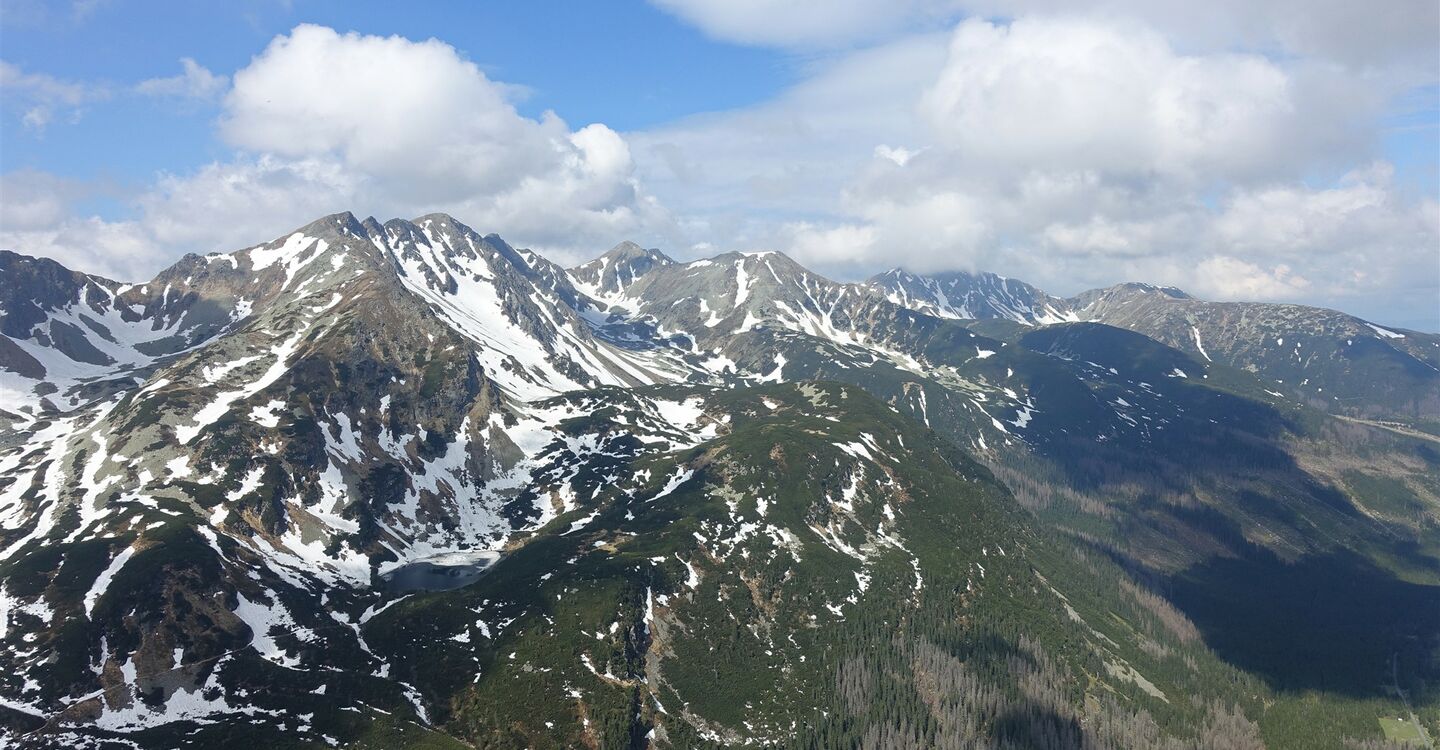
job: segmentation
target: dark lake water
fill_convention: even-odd
[[[463,587],[475,581],[500,558],[500,553],[493,551],[468,551],[450,553],[405,564],[380,576],[388,591],[398,593],[417,591],[444,591]]]

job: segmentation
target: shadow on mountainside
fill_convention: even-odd
[[[1392,654],[1398,654],[1400,664],[1430,681],[1438,677],[1430,656],[1440,643],[1440,587],[1406,582],[1352,551],[1342,550],[1285,561],[1266,549],[1248,545],[1240,557],[1216,557],[1161,579],[1166,597],[1197,625],[1207,645],[1225,660],[1266,680],[1275,690],[1294,691],[1316,690],[1355,696],[1382,694]]]

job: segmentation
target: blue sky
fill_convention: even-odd
[[[517,101],[519,111],[534,117],[549,108],[578,123],[603,122],[618,130],[642,129],[697,112],[735,108],[770,97],[796,79],[794,57],[774,50],[721,43],[643,2],[581,3],[546,0],[522,3],[457,3],[239,2],[235,3],[137,2],[100,2],[80,16],[62,5],[7,10],[3,56],[11,63],[63,79],[123,84],[177,74],[179,58],[189,57],[214,72],[239,70],[273,38],[304,22],[368,34],[443,39],[482,67],[491,77],[525,87],[530,93]],[[229,152],[214,140],[212,123],[218,108],[120,97],[90,107],[74,127],[47,128],[42,138],[15,126],[0,131],[0,169],[31,167],[75,177],[103,175],[122,180],[145,180],[157,170],[182,170]]]
[[[1103,0],[1059,14],[1044,0],[839,0],[818,17],[778,0],[581,3],[175,2],[10,0],[0,12],[0,199],[0,245],[117,276],[146,277],[184,252],[229,249],[269,238],[330,209],[398,216],[438,209],[566,261],[579,260],[630,237],[687,258],[727,249],[777,248],[831,276],[854,279],[896,264],[919,270],[996,270],[1063,293],[1133,279],[1175,284],[1212,298],[1285,300],[1334,306],[1397,325],[1440,329],[1440,50],[1433,2],[1400,1],[1390,15],[1358,15],[1348,2],[1219,2],[1198,17],[1182,3]],[[388,61],[363,75],[355,70],[376,54]]]

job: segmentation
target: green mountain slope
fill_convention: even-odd
[[[1207,307],[1175,290],[1127,286],[1092,300],[1098,323],[1019,281],[954,274],[942,284],[896,274],[861,285],[832,283],[779,254],[729,254],[685,264],[629,244],[570,271],[440,214],[381,223],[340,213],[234,255],[190,256],[146,285],[121,285],[20,256],[0,255],[6,296],[0,330],[0,739],[22,747],[621,747],[1346,748],[1383,738],[1382,720],[1409,714],[1440,731],[1440,444],[1427,431],[1424,374],[1389,398],[1370,382],[1389,370],[1302,357],[1295,378],[1274,376],[1294,355],[1358,332],[1424,364],[1424,336],[1346,327],[1261,305],[1221,320],[1242,348],[1212,347]],[[1340,410],[1319,388],[1351,388],[1368,407]]]

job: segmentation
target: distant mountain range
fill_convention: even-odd
[[[22,747],[722,747],[1379,747],[1387,727],[1440,732],[1440,335],[1386,328],[1337,311],[1291,305],[1205,302],[1175,289],[1128,283],[1063,299],[995,274],[886,272],[860,283],[834,283],[779,253],[730,254],[684,263],[628,242],[569,270],[441,214],[382,223],[341,213],[236,253],[187,256],[146,284],[120,283],[0,250],[0,738]]]

